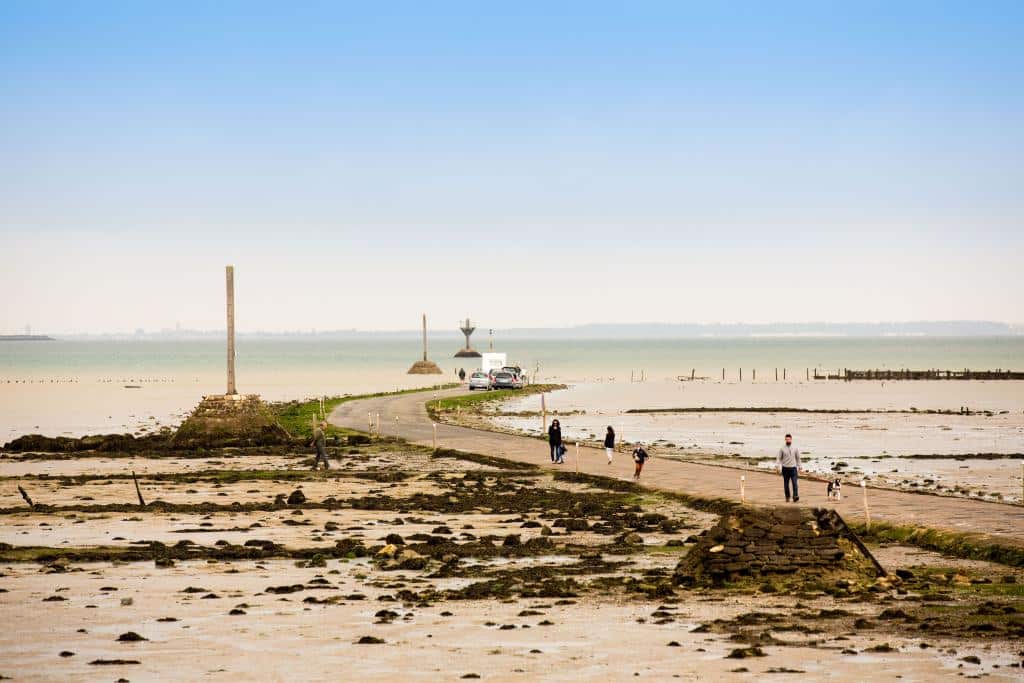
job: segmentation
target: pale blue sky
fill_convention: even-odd
[[[222,265],[232,261],[239,271],[240,329],[409,328],[422,310],[444,327],[467,314],[499,328],[588,322],[965,319],[1023,320],[1024,278],[1017,262],[1024,246],[1024,5],[1008,2],[822,3],[521,3],[497,13],[476,3],[394,3],[370,11],[366,3],[156,3],[6,2],[0,5],[0,287],[4,300],[0,330],[88,331],[221,326]]]

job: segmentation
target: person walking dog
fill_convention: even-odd
[[[615,432],[612,426],[608,426],[604,441],[604,446],[607,458],[608,464],[612,465],[615,446],[615,439],[616,437]]]
[[[790,486],[792,483],[792,502],[799,502],[798,481],[798,475],[801,465],[799,449],[792,445],[792,434],[785,434],[785,445],[781,447],[777,455],[777,470],[782,474],[784,485],[784,490],[786,502],[790,501]]]
[[[562,436],[560,424],[559,420],[555,419],[552,422],[548,430],[548,434],[551,462],[555,463],[561,458]]]
[[[325,470],[329,469],[329,463],[326,450],[326,443],[325,432],[327,425],[327,421],[321,421],[314,431],[311,446],[315,446],[316,450],[316,455],[313,467],[314,471],[318,469],[319,464],[322,459]]]

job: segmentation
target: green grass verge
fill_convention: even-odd
[[[961,558],[993,562],[1015,567],[1024,567],[1024,547],[1010,546],[994,543],[983,535],[954,532],[922,527],[903,526],[874,522],[869,531],[863,523],[850,526],[862,539],[877,542],[892,542],[903,543],[938,552],[942,554]]]
[[[431,418],[436,420],[443,414],[459,411],[474,412],[480,412],[486,405],[516,398],[550,392],[568,388],[563,384],[536,384],[527,386],[517,390],[504,390],[482,391],[456,396],[427,401],[427,411]]]
[[[302,401],[294,401],[272,404],[271,409],[280,424],[295,438],[312,438],[313,424],[320,414],[320,402],[319,397]],[[356,395],[332,396],[324,400],[324,412],[328,415],[340,404],[356,400],[431,391],[445,390],[459,386],[456,382],[428,387],[408,389],[398,391]],[[327,434],[341,436],[349,434],[351,430],[328,425]]]

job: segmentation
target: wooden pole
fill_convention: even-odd
[[[756,382],[756,368],[752,370],[752,381]]]
[[[437,424],[432,422],[433,434],[433,450],[437,450],[438,445],[437,444]]]
[[[871,524],[870,513],[868,503],[866,484],[866,480],[862,479],[860,483],[862,488],[863,494],[863,502],[865,517],[866,530],[870,531],[870,522]]]
[[[725,378],[726,371],[724,367],[722,370],[722,379],[724,382]]]
[[[579,473],[580,457],[580,443],[576,441],[575,448],[575,461],[576,459],[575,465],[577,474]]]
[[[422,316],[422,328],[423,350],[423,361],[427,361],[427,332],[426,317],[425,312]]]
[[[139,502],[140,507],[146,507],[146,504],[144,500],[134,471],[131,472]]]
[[[19,492],[21,496],[29,506],[34,511],[35,505],[29,495],[21,485],[17,486]]]
[[[542,434],[545,434],[547,431],[547,415],[545,395],[542,392],[541,396],[542,428]]]
[[[373,419],[372,412],[368,412],[368,431],[371,435],[373,432]]]
[[[380,436],[381,434],[381,421],[380,414],[378,411],[376,414],[376,427],[377,435]]]
[[[692,382],[695,378],[695,368],[692,368],[691,371],[691,380]]]
[[[785,382],[786,378],[786,370],[787,369],[783,368],[783,379]]]
[[[227,395],[237,395],[235,369],[235,340],[234,317],[234,291],[233,266],[229,265],[226,268],[226,290],[227,308],[226,312],[227,324]]]
[[[740,493],[741,503],[745,503],[745,475],[741,475],[740,480]]]
[[[742,382],[742,368],[740,368],[739,371],[739,381]]]

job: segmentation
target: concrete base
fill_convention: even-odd
[[[421,360],[414,363],[407,372],[407,374],[444,374],[437,364],[431,361],[423,361]]]
[[[460,350],[454,354],[454,358],[478,358],[482,357],[481,353],[471,348],[467,348]]]

